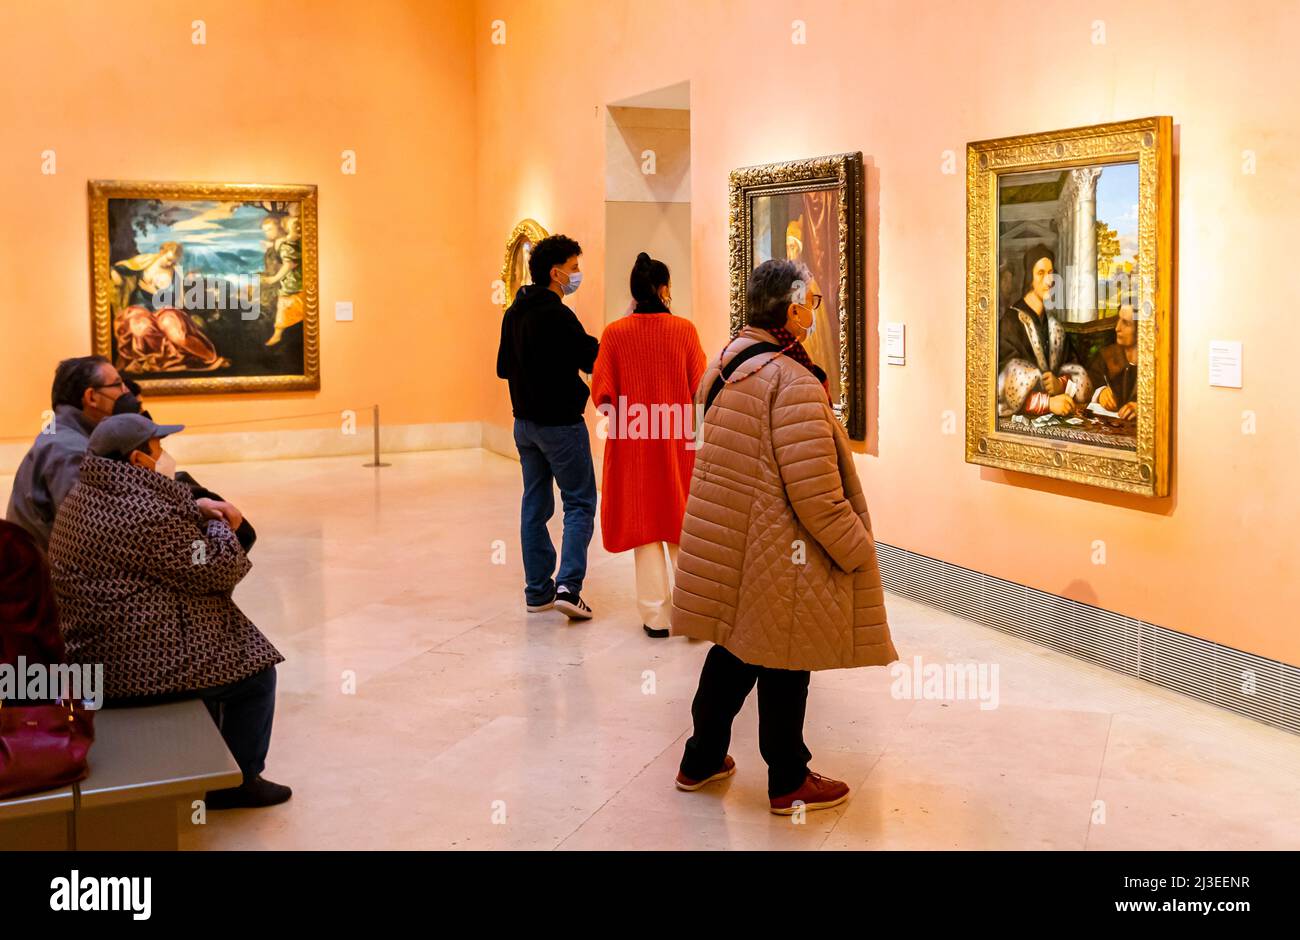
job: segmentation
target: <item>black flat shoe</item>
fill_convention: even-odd
[[[207,792],[205,801],[207,809],[218,810],[246,808],[260,808],[281,804],[289,800],[292,795],[291,788],[267,780],[259,776],[236,787]]]
[[[670,636],[670,631],[667,629],[653,629],[643,623],[643,629],[647,635],[652,638],[666,638]]]

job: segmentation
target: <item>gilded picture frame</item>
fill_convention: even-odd
[[[861,151],[735,169],[729,175],[729,238],[730,320],[733,334],[745,324],[745,288],[751,270],[764,259],[781,255],[780,242],[783,229],[789,256],[808,263],[821,287],[822,304],[814,317],[825,317],[826,328],[819,340],[804,343],[815,363],[828,372],[834,412],[852,439],[861,440],[866,436],[865,393],[865,240],[866,234],[864,160]]]
[[[509,307],[519,289],[530,281],[528,274],[528,253],[532,247],[549,234],[543,226],[532,218],[524,218],[513,228],[507,240],[500,280],[503,285],[504,295],[501,305],[503,310]]]
[[[93,352],[110,358],[122,374],[139,382],[146,395],[215,394],[234,392],[318,390],[320,386],[317,188],[309,185],[93,180],[88,183]]]
[[[1170,486],[1172,288],[1175,264],[1172,194],[1172,118],[1161,116],[1123,122],[974,142],[967,145],[966,421],[965,460],[969,463],[1039,475],[1150,497],[1166,497]],[[1059,329],[1082,347],[1106,325],[1102,297],[1123,281],[1124,298],[1112,304],[1127,315],[1128,411],[1113,416],[1091,403],[1062,419],[1040,410],[1038,420],[1060,425],[1067,421],[1080,427],[1041,430],[1014,409],[1007,379],[1014,360],[999,339],[1016,307],[1002,308],[1004,300],[1017,294],[1005,259],[1012,221],[1026,219],[1025,205],[1010,205],[1006,194],[1026,179],[1041,187],[1055,176],[1071,189],[1066,224],[1038,218],[1042,232],[1068,231],[1069,258],[1085,260],[1075,266],[1079,273],[1054,282],[1069,289],[1069,279],[1092,292],[1093,320],[1081,317]],[[1132,233],[1126,270],[1095,271],[1102,239],[1109,235],[1117,251],[1119,240],[1100,217],[1100,195],[1078,196],[1078,180],[1093,181],[1105,174],[1133,180]],[[1114,352],[1120,345],[1097,349],[1105,340],[1092,339],[1093,368],[1079,368],[1082,406],[1090,388],[1096,397],[1109,392],[1110,379],[1099,370],[1100,352]],[[1040,375],[1049,388],[1037,404],[1048,402],[1064,376],[1050,377],[1053,365]],[[1026,250],[1019,274],[1031,280],[1037,274],[1024,271],[1030,254],[1045,255],[1043,250]],[[1085,430],[1094,423],[1112,438]],[[1117,407],[1112,394],[1102,409]],[[1090,219],[1075,210],[1087,205]],[[1092,244],[1084,237],[1090,220]]]

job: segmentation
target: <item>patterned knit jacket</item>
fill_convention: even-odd
[[[226,522],[204,519],[185,484],[125,462],[87,455],[81,465],[80,479],[59,508],[50,540],[49,557],[69,662],[103,664],[107,699],[197,691],[236,682],[284,660],[282,656],[231,600],[231,592],[252,566]]]

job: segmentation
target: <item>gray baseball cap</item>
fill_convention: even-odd
[[[184,424],[160,425],[140,414],[127,413],[108,417],[100,421],[90,436],[88,446],[89,452],[99,457],[114,454],[127,454],[143,445],[152,438],[162,438],[183,430]]]

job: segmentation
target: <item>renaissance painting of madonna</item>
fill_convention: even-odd
[[[110,358],[121,374],[136,379],[149,394],[311,389],[319,388],[316,220],[316,187],[230,184],[90,182],[94,351]]]

